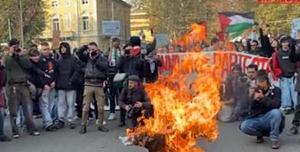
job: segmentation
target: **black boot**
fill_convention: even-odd
[[[294,125],[290,128],[288,135],[291,136],[298,134],[299,127]]]
[[[126,126],[125,122],[120,122],[119,127],[123,127]]]
[[[12,140],[8,137],[3,135],[1,136],[0,137],[0,142],[8,142]]]
[[[87,129],[85,125],[82,125],[79,133],[81,134],[85,134],[87,131]]]
[[[259,136],[257,136],[256,144],[257,143],[259,144],[264,143],[264,138]]]
[[[108,129],[102,125],[97,128],[98,130],[99,131],[104,132],[108,132],[110,130]]]

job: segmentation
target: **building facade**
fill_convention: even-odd
[[[150,24],[149,16],[146,11],[140,8],[136,9],[134,7],[131,11],[130,21],[131,23],[131,35],[134,36],[140,36],[141,38],[142,39],[147,42],[152,42],[153,39]]]
[[[42,41],[47,41],[53,44],[53,48],[56,48],[59,42],[64,41],[69,42],[73,48],[82,46],[91,42],[96,42],[102,50],[106,50],[110,45],[110,41],[111,37],[119,37],[123,41],[129,40],[130,34],[130,10],[131,6],[125,2],[121,0],[45,0],[48,8],[47,25],[45,30],[39,38]],[[115,35],[108,35],[104,33],[102,28],[111,28],[109,27],[102,27],[103,21],[113,21],[111,20],[119,22],[116,26],[120,32]]]

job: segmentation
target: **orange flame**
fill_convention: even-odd
[[[202,41],[206,39],[206,29],[205,25],[197,24],[195,23],[191,25],[190,29],[181,39],[177,40],[177,44],[182,46],[185,52],[186,51],[192,51],[197,52],[201,51],[200,49],[200,45],[202,42]]]
[[[220,92],[219,90],[221,81],[219,68],[216,66],[209,63],[209,59],[201,53],[195,53],[195,54],[188,56],[179,64],[175,66],[172,72],[169,76],[161,76],[159,80],[155,84],[146,85],[146,89],[151,99],[154,109],[154,117],[144,121],[144,125],[137,128],[129,134],[130,137],[142,135],[146,135],[152,137],[156,135],[164,135],[166,144],[161,150],[161,152],[203,152],[197,145],[197,140],[200,138],[206,138],[211,141],[215,140],[218,135],[217,123],[216,116],[221,107],[220,98]]]

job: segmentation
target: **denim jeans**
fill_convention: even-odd
[[[26,126],[25,118],[24,113],[22,109],[22,106],[19,106],[18,110],[17,115],[16,123],[19,128],[22,128]]]
[[[246,134],[252,136],[256,136],[260,137],[265,136],[269,136],[271,140],[276,141],[279,139],[279,136],[282,131],[284,127],[284,117],[282,113],[279,109],[273,109],[267,113],[254,118],[247,119],[241,123],[240,128],[241,131]]]
[[[31,133],[36,130],[35,126],[33,122],[33,117],[32,113],[33,113],[32,105],[32,101],[30,95],[29,89],[26,85],[20,84],[16,85],[11,85],[7,87],[8,104],[12,129],[13,134],[19,134],[18,128],[16,123],[17,119],[17,115],[20,104],[21,105],[23,113],[25,117],[26,123],[26,127],[29,133]]]
[[[282,102],[281,105],[282,108],[291,108],[296,106],[297,104],[297,92],[295,91],[296,79],[295,77],[289,78],[282,77],[281,79],[280,77],[280,86],[282,94],[281,99]]]
[[[57,105],[58,111],[58,116],[60,121],[71,123],[74,121],[75,113],[75,107],[76,91],[74,90],[58,90],[58,107]]]
[[[56,102],[55,95],[56,97],[56,90],[54,89],[52,89],[48,91],[47,90],[43,90],[42,94],[40,98],[40,104],[39,104],[43,119],[44,126],[45,128],[53,124],[53,122],[56,118],[57,117]]]

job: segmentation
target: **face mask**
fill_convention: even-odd
[[[97,52],[93,51],[92,53],[91,51],[91,56],[96,56],[97,54]]]
[[[130,50],[125,50],[125,52],[124,53],[128,55],[129,53],[130,55]]]

